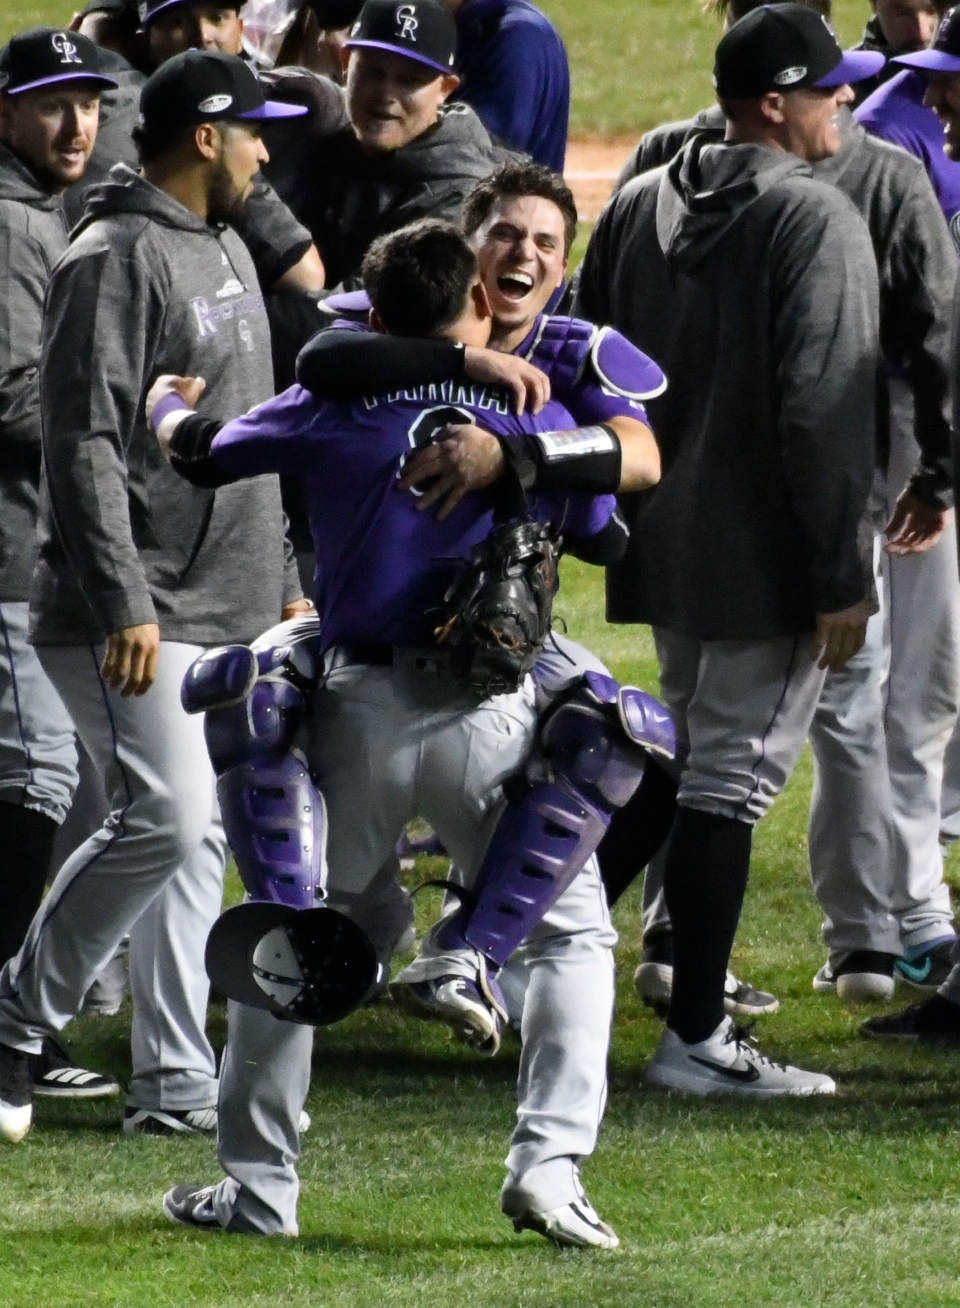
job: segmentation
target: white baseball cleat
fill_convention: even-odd
[[[32,1101],[33,1095],[30,1056],[8,1046],[0,1045],[0,1138],[10,1143],[18,1143],[29,1133],[32,1119]]]
[[[521,1193],[513,1194],[507,1189],[502,1198],[502,1211],[513,1223],[515,1231],[519,1233],[526,1229],[533,1230],[559,1246],[563,1246],[611,1249],[619,1247],[620,1241],[613,1229],[599,1217],[587,1197],[575,1171],[574,1178],[578,1197],[570,1202],[547,1211],[537,1211],[524,1200]]]
[[[804,1096],[835,1093],[836,1083],[828,1076],[775,1062],[762,1055],[754,1042],[727,1016],[710,1037],[698,1043],[688,1044],[669,1028],[665,1028],[653,1059],[646,1071],[645,1081],[648,1086],[675,1092],[704,1096],[722,1094],[734,1094],[759,1098],[782,1096]]]
[[[485,959],[480,955],[475,979],[457,975],[447,975],[422,981],[404,981],[402,972],[389,987],[391,996],[398,1005],[417,1016],[442,1022],[450,1027],[458,1039],[489,1056],[495,1055],[499,1049],[503,1032],[509,1020],[505,1001],[495,978],[488,974]]]

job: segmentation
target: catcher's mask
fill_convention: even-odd
[[[380,979],[380,966],[373,946],[361,928],[340,912],[327,907],[299,910],[271,902],[248,902],[229,909],[215,922],[208,939],[205,957],[206,971],[213,985],[229,998],[294,1022],[316,1026],[336,1023],[357,1008]]]

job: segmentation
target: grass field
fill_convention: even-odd
[[[517,1238],[496,1208],[503,1158],[514,1112],[515,1044],[487,1063],[383,1004],[318,1035],[309,1107],[315,1124],[304,1142],[300,1241],[259,1241],[185,1233],[166,1224],[158,1205],[167,1186],[217,1176],[211,1141],[127,1139],[119,1133],[120,1104],[37,1104],[35,1131],[21,1147],[0,1149],[0,1308],[378,1308],[589,1308],[879,1308],[960,1305],[960,1144],[956,1090],[960,1053],[892,1049],[859,1038],[854,1015],[811,993],[809,980],[823,958],[808,882],[805,837],[810,772],[806,760],[757,838],[753,875],[733,966],[780,996],[782,1011],[762,1025],[764,1050],[835,1074],[840,1088],[836,1099],[762,1106],[674,1101],[642,1091],[639,1080],[660,1028],[633,995],[630,981],[641,934],[636,891],[618,909],[620,981],[611,1066],[611,1094],[599,1150],[583,1172],[593,1200],[620,1233],[624,1247],[611,1255],[556,1251],[532,1234]],[[541,0],[566,35],[574,67],[575,131],[633,133],[709,103],[714,24],[678,0]],[[571,562],[557,608],[573,634],[601,653],[620,677],[654,688],[655,668],[647,634],[604,624],[598,577]],[[78,1051],[90,1064],[122,1075],[128,1071],[128,1012],[115,1019],[82,1018],[70,1030]],[[33,22],[65,20],[68,6],[7,4],[0,15],[0,39]],[[866,9],[844,0],[837,23],[846,43],[856,38]],[[420,897],[424,921],[437,908],[429,893]],[[210,1027],[222,1039],[222,1017],[215,1010]],[[440,869],[425,863],[413,880]]]

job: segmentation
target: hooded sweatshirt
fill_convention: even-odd
[[[950,323],[958,260],[933,187],[920,160],[867,132],[846,108],[839,116],[841,147],[838,153],[811,166],[814,178],[832,184],[846,194],[868,225],[879,271],[881,342],[885,364],[878,394],[877,462],[885,470],[890,449],[888,375],[905,377],[913,393],[915,414],[914,431],[921,457],[908,485],[912,493],[941,509],[951,506],[949,379],[951,370]],[[722,141],[726,122],[717,106],[683,122],[668,124],[645,135],[618,179],[617,190],[633,177],[671,160],[693,135],[708,132],[711,140]]]
[[[475,113],[465,104],[443,105],[436,125],[397,150],[365,154],[351,126],[345,126],[315,148],[311,167],[304,172],[314,179],[314,189],[299,196],[286,196],[296,215],[310,231],[325,263],[328,287],[346,283],[359,285],[358,275],[362,260],[374,239],[422,217],[459,219],[464,201],[476,182],[487,176],[512,153],[494,144]]]
[[[867,228],[844,195],[810,177],[810,167],[792,155],[752,145],[717,145],[696,137],[670,166],[628,183],[604,212],[588,247],[577,304],[580,316],[616,326],[663,367],[669,383],[665,394],[647,404],[664,462],[660,485],[623,500],[631,536],[624,562],[608,570],[608,616],[615,622],[649,622],[701,639],[765,639],[812,630],[817,612],[837,612],[869,595],[860,530],[874,467],[876,374],[878,365],[878,291],[876,265]]]
[[[36,557],[37,499],[41,460],[41,439],[38,377],[43,301],[51,270],[67,246],[67,231],[60,197],[47,192],[26,164],[6,146],[0,144],[0,375],[0,601],[27,600]]]
[[[241,239],[229,228],[212,226],[121,164],[105,183],[89,192],[84,220],[51,279],[44,322],[40,382],[44,466],[39,561],[31,599],[31,636],[36,644],[92,644],[125,627],[158,621],[162,639],[205,645],[249,640],[279,619],[283,603],[301,594],[292,560],[285,559],[284,529],[277,478],[269,476],[213,492],[186,485],[168,466],[144,417],[144,399],[152,382],[163,373],[205,377],[208,386],[197,408],[214,415],[241,414],[272,394],[268,325],[253,265]]]

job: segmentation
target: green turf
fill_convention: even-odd
[[[654,1048],[659,1027],[630,991],[640,932],[635,891],[619,908],[619,995],[612,1056],[610,1100],[599,1149],[584,1171],[592,1198],[623,1237],[623,1249],[609,1255],[555,1251],[534,1235],[514,1236],[495,1203],[514,1109],[516,1046],[483,1063],[438,1032],[378,1006],[319,1036],[309,1108],[315,1124],[304,1143],[300,1241],[265,1241],[187,1233],[167,1225],[158,1208],[165,1187],[216,1177],[215,1149],[207,1140],[128,1140],[119,1133],[120,1104],[37,1104],[35,1132],[20,1147],[0,1149],[0,1308],[188,1308],[376,1308],[543,1308],[616,1304],[629,1308],[884,1308],[897,1304],[960,1305],[960,1238],[956,1219],[960,1166],[955,1089],[960,1053],[895,1049],[856,1036],[857,1017],[810,992],[810,979],[823,956],[807,880],[805,830],[810,771],[806,761],[758,835],[752,881],[734,961],[738,971],[781,996],[782,1012],[761,1025],[765,1050],[836,1074],[841,1092],[832,1100],[777,1105],[695,1104],[653,1096],[639,1089],[642,1068]],[[635,132],[710,102],[709,63],[717,29],[690,5],[660,0],[541,0],[565,33],[574,66],[574,130]],[[624,678],[655,686],[653,650],[647,633],[604,626],[597,577],[568,561],[556,612]],[[121,1075],[128,1071],[128,1017],[80,1020],[71,1028],[78,1050],[89,1063]],[[0,39],[34,22],[65,22],[69,6],[7,4],[0,13]],[[866,6],[843,0],[838,25],[845,43],[855,40]],[[419,907],[424,923],[437,905],[428,893]],[[221,1039],[222,1019],[215,1012],[211,1030]]]
[[[823,957],[807,877],[804,830],[810,773],[806,761],[757,839],[753,877],[734,959],[736,970],[781,996],[782,1011],[761,1024],[765,1050],[835,1074],[841,1087],[836,1099],[768,1105],[696,1103],[660,1097],[640,1090],[641,1071],[657,1040],[658,1024],[632,994],[630,980],[640,939],[636,892],[619,907],[619,992],[611,1068],[611,1094],[598,1152],[583,1171],[592,1197],[623,1238],[623,1249],[609,1255],[554,1250],[531,1233],[517,1238],[496,1208],[503,1158],[513,1118],[517,1046],[511,1041],[495,1061],[482,1061],[436,1030],[379,1005],[318,1036],[309,1108],[315,1125],[303,1144],[300,1241],[264,1241],[186,1232],[167,1225],[158,1206],[165,1187],[217,1176],[213,1145],[203,1140],[125,1139],[118,1131],[120,1104],[37,1104],[35,1132],[20,1146],[0,1149],[0,1303],[4,1308],[182,1306],[213,1308],[451,1308],[545,1308],[615,1303],[646,1308],[878,1308],[903,1304],[960,1305],[960,1239],[955,1216],[960,1174],[955,1086],[960,1054],[891,1048],[857,1036],[855,1015],[810,992],[810,978]],[[656,686],[650,634],[604,625],[596,573],[568,560],[556,612],[623,677]],[[78,1049],[93,1065],[120,1073],[127,1069],[127,1014],[115,1019],[85,1018],[72,1027]],[[419,904],[422,924],[437,909],[433,891]],[[413,879],[440,872],[442,864],[427,859]],[[220,1040],[223,1019],[215,1012],[211,1029]]]

